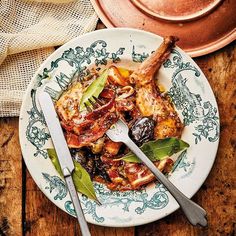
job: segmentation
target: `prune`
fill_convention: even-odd
[[[105,165],[104,165],[99,157],[96,157],[95,160],[95,166],[94,173],[92,174],[100,176],[106,181],[109,182],[111,182],[110,178],[106,172],[105,167]]]
[[[82,165],[86,170],[89,174],[92,179],[96,176],[100,176],[105,180],[108,182],[112,182],[111,181],[107,173],[106,174],[105,166],[100,159],[100,157],[90,152],[90,150],[85,148],[86,149],[81,148],[83,149],[78,150],[80,149],[71,150],[71,153],[74,160]]]
[[[84,152],[80,150],[76,150],[72,152],[71,151],[73,159],[82,165],[86,164],[87,160],[86,156]]]
[[[154,131],[155,123],[152,119],[147,117],[143,117],[136,120],[134,124],[131,128],[129,134],[132,140],[139,146],[140,146],[145,142],[152,140],[154,136]]]
[[[72,155],[72,156],[74,160],[82,165],[90,175],[91,176],[94,170],[95,166],[94,167],[94,162],[93,158],[90,153],[88,153],[83,150],[74,150],[72,153],[71,151]]]

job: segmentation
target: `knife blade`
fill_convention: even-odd
[[[72,173],[75,169],[73,161],[67,144],[60,124],[59,119],[55,110],[53,102],[49,94],[43,91],[38,94],[38,99],[45,118],[46,123],[48,127],[59,161],[67,186],[72,200],[80,227],[83,236],[87,236],[91,235],[89,231],[87,223],[84,216],[80,201],[79,200],[77,192],[74,185],[72,177]]]

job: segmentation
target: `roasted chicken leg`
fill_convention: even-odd
[[[162,95],[156,83],[155,79],[155,75],[157,71],[170,54],[172,49],[175,45],[177,38],[173,36],[165,37],[164,40],[160,47],[137,68],[131,75],[131,80],[134,82],[136,91],[136,104],[142,115],[145,116],[152,117],[156,121],[156,125],[154,130],[154,134],[155,138],[176,137],[180,137],[182,132],[183,126],[174,108],[172,103],[168,97]]]

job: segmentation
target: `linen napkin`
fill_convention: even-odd
[[[61,45],[75,37],[95,29],[98,19],[89,0],[2,0],[0,3],[0,117],[7,116],[19,116],[20,107],[25,90],[35,72],[40,65],[54,50],[54,46]]]

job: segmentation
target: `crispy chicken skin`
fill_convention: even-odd
[[[168,36],[170,37],[165,37],[163,42],[159,48],[139,66],[140,67],[131,74],[131,80],[134,82],[136,91],[136,104],[138,108],[143,116],[151,116],[156,122],[154,133],[155,138],[176,137],[180,137],[182,132],[183,126],[170,100],[167,96],[163,96],[160,91],[155,81],[155,75],[157,71],[170,54],[172,49],[175,45],[175,43],[178,39],[173,36]]]

